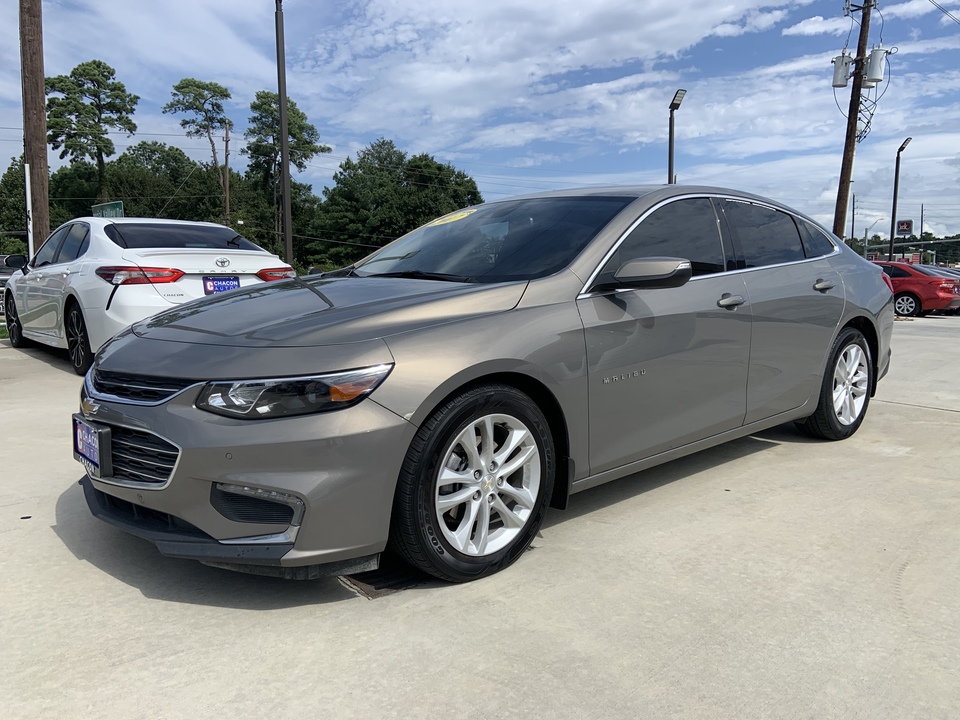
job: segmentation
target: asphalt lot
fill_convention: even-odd
[[[334,578],[300,583],[242,575],[160,556],[151,545],[91,518],[77,483],[83,473],[71,456],[70,422],[81,382],[62,355],[41,349],[22,353],[0,340],[0,702],[4,718],[785,718],[960,718],[960,339],[960,318],[931,317],[896,323],[893,364],[858,434],[842,444],[808,441],[787,425],[576,495],[565,514],[552,510],[533,550],[506,572],[473,584],[451,586],[430,582],[369,601]]]

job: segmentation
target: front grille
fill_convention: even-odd
[[[160,403],[198,381],[187,379],[182,379],[130,374],[105,371],[95,368],[92,374],[93,387],[98,393],[111,396],[132,402],[147,403]]]
[[[112,480],[117,481],[126,481],[156,485],[163,484],[169,480],[179,456],[179,450],[172,444],[148,432],[111,425],[111,455],[113,471]]]
[[[219,513],[229,520],[246,523],[281,524],[289,525],[294,516],[294,508],[288,505],[250,496],[222,491],[214,485],[211,492],[211,504]]]

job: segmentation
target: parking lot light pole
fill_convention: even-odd
[[[893,259],[895,237],[899,180],[901,155],[912,139],[912,137],[907,137],[898,150],[896,156],[895,172],[891,218],[891,225],[888,255],[888,261],[892,263]]]
[[[669,129],[668,152],[668,184],[675,184],[674,163],[674,144],[675,136],[674,113],[679,108],[686,93],[686,89],[678,89],[674,97],[669,106]]]

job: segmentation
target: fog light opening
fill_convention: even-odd
[[[216,488],[223,492],[247,496],[290,506],[293,510],[293,516],[290,522],[290,527],[300,527],[305,509],[305,504],[299,497],[286,493],[255,487],[221,483],[215,483]]]

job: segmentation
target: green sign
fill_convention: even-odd
[[[93,216],[98,217],[113,218],[124,217],[123,206],[123,201],[114,201],[95,205],[92,206]]]

